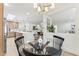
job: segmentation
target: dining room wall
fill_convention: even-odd
[[[65,23],[56,24],[57,26],[57,32],[60,33],[70,33],[71,30],[72,32],[72,25],[74,25],[74,22],[69,22]]]
[[[24,42],[25,44],[29,42],[32,42],[34,39],[34,35],[33,37],[34,32],[26,32],[24,33],[23,34],[24,38]]]
[[[53,46],[53,42],[52,44],[53,40],[53,35],[57,35],[64,38],[64,42],[62,48],[63,50],[74,54],[79,55],[79,6],[77,4],[76,9],[77,7],[76,16],[74,19],[75,21],[74,20],[75,26],[75,33],[74,34],[70,33],[57,33],[47,32],[47,27],[46,29],[47,23],[46,19],[47,21],[47,16],[44,16],[43,21],[44,25],[44,29],[43,30],[44,34],[43,37],[44,35],[43,39],[44,37],[44,42],[45,42],[49,39],[51,43],[48,45]]]

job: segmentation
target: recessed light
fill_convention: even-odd
[[[27,11],[26,15],[30,15],[29,11],[28,13]]]
[[[76,8],[73,8],[73,11],[76,11]]]
[[[73,17],[70,17],[70,19],[73,19]]]
[[[5,6],[8,6],[8,3],[4,3]]]

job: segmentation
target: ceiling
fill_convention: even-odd
[[[9,3],[7,7],[6,5],[4,8],[4,17],[6,18],[8,14],[8,13],[12,14],[16,16],[14,20],[13,18],[13,21],[17,21],[24,20],[27,22],[35,24],[37,24],[41,23],[43,19],[43,15],[38,13],[33,7],[33,3]],[[55,8],[48,11],[50,12],[46,13],[47,15],[51,17],[51,19],[55,22],[64,22],[73,21],[75,17],[76,11],[76,6],[75,8],[76,4],[72,3],[55,3]]]
[[[6,18],[8,14],[9,13],[16,16],[14,20],[13,18],[14,21],[26,20],[26,22],[28,22],[38,24],[43,21],[41,20],[43,19],[41,14],[40,14],[34,10],[33,5],[32,3],[9,3],[7,7],[6,5],[4,8],[4,17]],[[10,18],[9,20],[11,20]]]

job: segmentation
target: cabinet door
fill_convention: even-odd
[[[3,55],[4,53],[4,46],[3,43],[4,45],[3,40],[4,40],[3,37],[3,5],[4,4],[0,3],[0,55]]]
[[[18,27],[18,22],[8,21],[8,27],[10,30],[13,29],[17,29]]]

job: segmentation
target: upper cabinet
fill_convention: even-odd
[[[18,22],[8,21],[7,20],[9,30],[16,29],[18,29]]]

